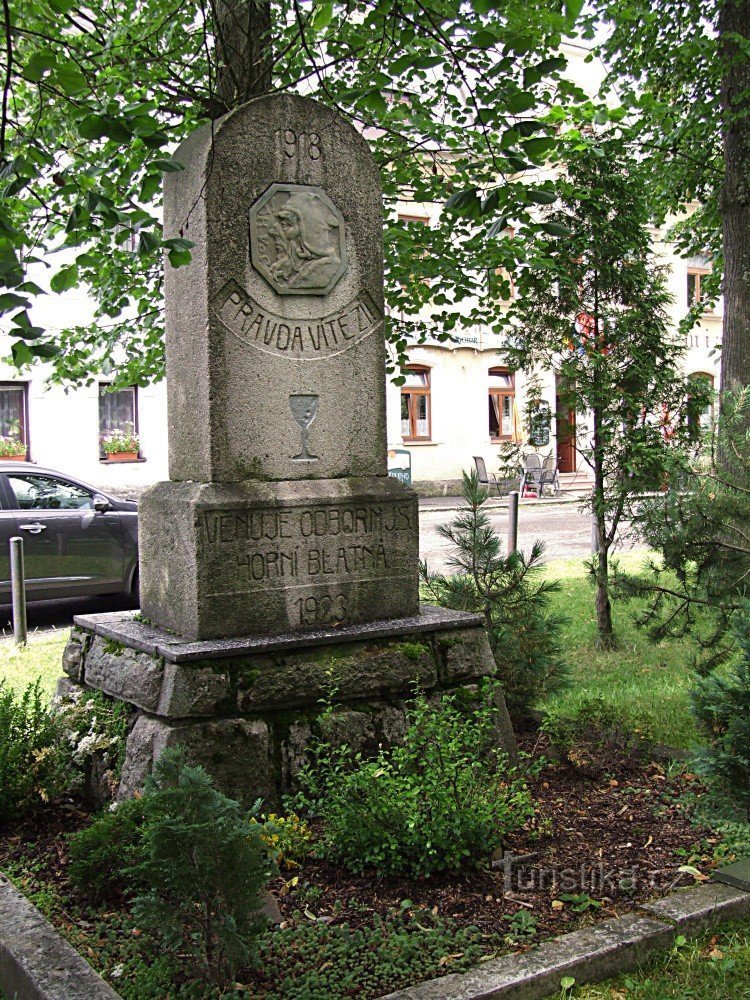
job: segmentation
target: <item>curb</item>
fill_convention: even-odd
[[[13,885],[6,877],[0,874],[0,989],[5,991],[8,1000],[121,1000],[120,996],[94,971],[84,959]]]
[[[750,915],[750,893],[719,883],[708,883],[695,888],[676,891],[661,899],[641,906],[646,915],[635,913],[573,932],[543,943],[531,952],[509,955],[484,963],[465,973],[452,974],[382,996],[379,1000],[489,1000],[496,997],[505,1000],[540,1000],[560,993],[562,979],[567,976],[574,978],[577,985],[605,979],[638,968],[644,960],[672,945],[678,932],[693,935],[722,921]]]
[[[519,500],[519,507],[554,507],[578,504],[586,500],[589,494],[576,497]],[[419,514],[434,512],[446,512],[463,510],[467,508],[465,503],[459,503],[457,497],[457,502],[444,505],[419,505]],[[507,510],[509,505],[507,499],[490,499],[485,506],[487,510]]]

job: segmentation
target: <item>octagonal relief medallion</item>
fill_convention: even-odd
[[[273,183],[251,207],[249,214],[251,258],[253,265],[277,293],[284,295],[325,295],[334,287],[347,269],[347,258],[344,216],[320,187]]]

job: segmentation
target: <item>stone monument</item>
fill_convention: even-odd
[[[183,169],[165,176],[164,235],[193,241],[192,262],[165,274],[170,480],[148,489],[139,507],[141,614],[79,616],[64,661],[69,678],[131,703],[134,712],[121,788],[122,795],[140,786],[161,748],[179,742],[232,793],[247,801],[260,794],[271,800],[292,784],[322,698],[336,691],[337,711],[327,722],[351,743],[395,740],[403,727],[404,702],[415,684],[431,690],[471,685],[496,669],[478,616],[419,607],[417,497],[410,488],[387,475],[382,223],[382,200],[376,166],[364,138],[332,111],[309,99],[287,95],[259,98],[195,132],[174,154]]]

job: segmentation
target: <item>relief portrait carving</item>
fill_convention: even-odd
[[[340,211],[321,188],[277,183],[270,186],[250,209],[250,236],[251,258],[253,265],[277,293],[284,295],[327,294],[346,271],[347,263],[344,220]]]

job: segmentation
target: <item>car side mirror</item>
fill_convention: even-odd
[[[101,495],[95,495],[93,501],[93,507],[95,511],[102,513],[109,511],[111,508],[111,503],[107,498]]]

